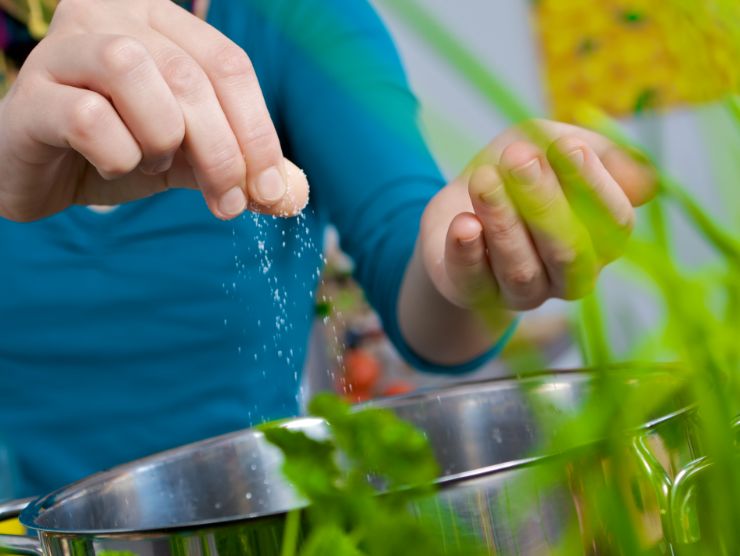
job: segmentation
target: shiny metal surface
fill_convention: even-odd
[[[0,502],[0,521],[7,520],[18,516],[22,510],[26,508],[35,498],[24,498],[26,499],[15,500],[4,502]]]
[[[280,475],[280,453],[266,442],[259,431],[247,430],[170,451],[96,475],[33,502],[22,514],[22,523],[37,530],[46,555],[95,555],[107,550],[128,550],[140,556],[279,554],[284,512],[304,504]],[[434,515],[451,544],[462,535],[476,535],[496,554],[541,555],[556,545],[572,515],[579,511],[579,479],[577,470],[562,465],[557,456],[536,451],[543,441],[542,416],[569,414],[578,408],[592,387],[593,375],[571,371],[521,380],[500,380],[465,384],[379,402],[372,405],[389,408],[426,432],[443,470],[437,495],[419,503],[418,511]],[[648,463],[662,466],[670,476],[697,457],[690,444],[691,424],[677,401],[635,434],[641,438],[640,446],[655,455]],[[647,542],[659,544],[668,533],[663,530],[661,482],[645,471],[645,462],[636,457],[634,470],[640,502],[636,511]],[[534,509],[530,499],[521,495],[521,485],[536,488],[537,474],[532,471],[549,465],[561,479],[559,488],[543,490]],[[625,380],[640,388],[671,387],[671,371],[654,371],[636,381],[626,372]],[[319,436],[328,434],[324,422],[314,419],[295,419],[285,424]],[[584,538],[584,547],[597,546],[598,539]],[[583,458],[598,458],[598,451],[585,450]],[[664,431],[672,440],[670,445],[662,440]],[[584,548],[584,554],[600,553]]]
[[[166,452],[92,476],[29,505],[20,519],[27,526],[60,533],[104,534],[137,533],[178,528],[189,528],[280,514],[305,504],[283,478],[280,468],[282,460],[279,450],[266,442],[262,433],[257,430],[245,430]],[[314,437],[324,436],[327,430],[322,420],[312,418],[294,419],[284,426],[303,430]]]

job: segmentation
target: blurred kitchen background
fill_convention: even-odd
[[[719,100],[737,85],[738,41],[729,36],[740,28],[740,4],[716,0],[686,2],[656,0],[474,0],[425,0],[420,4],[539,116],[574,121],[585,102],[613,115],[650,154],[684,184],[717,219],[740,230],[740,195],[736,178],[740,172],[740,138],[730,122],[727,105]],[[305,375],[305,397],[323,388],[344,391],[349,399],[359,401],[378,396],[395,394],[453,379],[419,373],[404,363],[387,341],[377,319],[350,278],[351,262],[338,250],[336,234],[330,231],[326,243],[327,267],[317,306],[317,318]],[[391,0],[374,0],[399,48],[414,89],[422,104],[422,124],[431,147],[449,179],[454,177],[476,152],[510,124],[398,16]],[[507,375],[526,370],[575,367],[584,363],[577,343],[578,325],[573,305],[553,300],[522,318],[518,331],[503,354],[466,378]],[[617,263],[606,269],[598,292],[606,304],[608,333],[615,353],[625,360],[650,353],[651,334],[662,317],[660,306],[624,264]],[[669,210],[667,216],[676,253],[685,266],[711,265],[711,253],[679,215]],[[654,216],[649,208],[642,208],[638,233]]]

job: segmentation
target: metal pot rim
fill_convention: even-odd
[[[37,525],[39,517],[56,503],[59,497],[69,499],[86,495],[86,491],[93,486],[112,481],[124,471],[144,468],[149,463],[161,463],[167,459],[177,457],[187,450],[196,446],[204,447],[221,444],[250,432],[256,436],[263,436],[262,432],[253,428],[235,431],[147,456],[86,477],[33,500],[21,513],[19,519],[26,528],[44,533],[119,538],[135,536],[148,537],[196,529],[204,529],[237,524],[241,522],[275,518],[291,510],[264,511],[215,519],[198,520],[170,526],[133,529],[125,528],[109,529],[79,529],[59,528]],[[388,408],[398,404],[444,395],[456,394],[485,385],[514,385],[550,378],[588,378],[596,373],[649,369],[652,374],[678,369],[675,365],[629,364],[598,369],[571,369],[530,373],[520,377],[506,377],[465,381],[375,401],[358,404],[357,408],[370,407]],[[449,488],[460,482],[513,471],[552,459],[563,454],[543,454],[504,462],[464,472],[444,475],[434,482],[441,489]],[[691,411],[691,407],[685,407],[649,421],[630,432],[644,431]],[[296,417],[284,421],[281,426],[301,428],[310,425],[320,425],[324,420],[314,417]],[[295,505],[294,510],[308,506],[304,503]],[[583,445],[592,446],[600,441],[596,440]]]

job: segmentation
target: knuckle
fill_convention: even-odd
[[[180,98],[190,98],[198,95],[204,85],[207,81],[205,74],[201,67],[191,58],[185,55],[177,55],[169,59],[164,65],[162,70],[162,74],[174,95]]]
[[[254,69],[251,61],[245,51],[232,42],[228,41],[218,49],[213,59],[211,70],[217,78],[241,77],[254,75]]]
[[[573,267],[578,262],[580,255],[579,250],[574,247],[558,247],[552,251],[548,258],[548,261],[551,266],[560,269]]]
[[[252,156],[263,156],[267,159],[272,152],[279,152],[280,145],[272,122],[269,119],[260,123],[254,125],[250,130],[244,142],[245,151],[249,151]]]
[[[230,186],[241,182],[244,178],[244,163],[238,149],[228,146],[213,148],[212,154],[200,165],[205,178],[215,184],[222,184]]]
[[[130,37],[120,36],[111,39],[103,46],[100,53],[100,57],[103,68],[109,73],[115,75],[126,75],[143,66],[146,62],[149,56],[148,52],[144,45],[135,39]]]
[[[152,138],[146,147],[147,153],[150,156],[159,157],[168,155],[178,149],[182,143],[184,138],[184,126],[182,126],[182,131],[178,130],[173,132],[171,131],[164,132]]]
[[[102,97],[94,93],[84,93],[70,106],[69,117],[69,131],[73,136],[82,138],[89,137],[94,129],[98,126],[103,125],[109,116],[109,106],[107,101]]]
[[[522,230],[522,224],[516,216],[511,215],[507,215],[498,218],[494,218],[488,226],[489,233],[494,236],[497,241],[505,242],[515,239]]]
[[[504,273],[502,281],[507,288],[519,295],[526,295],[533,294],[538,285],[540,274],[539,270],[535,267],[531,265],[522,265],[508,270]]]

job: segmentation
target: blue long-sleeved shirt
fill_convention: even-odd
[[[16,495],[39,494],[104,468],[154,452],[294,413],[320,268],[323,230],[329,221],[338,227],[343,245],[356,262],[356,275],[381,317],[391,338],[407,357],[414,358],[401,339],[395,313],[400,282],[415,241],[423,207],[444,183],[418,132],[415,102],[386,31],[365,0],[214,0],[208,20],[245,49],[253,61],[286,154],[305,170],[312,187],[309,207],[301,217],[286,220],[248,215],[226,224],[210,215],[198,191],[176,190],[99,214],[79,206],[37,223],[21,224],[0,220],[0,441],[8,446],[16,469]]]

